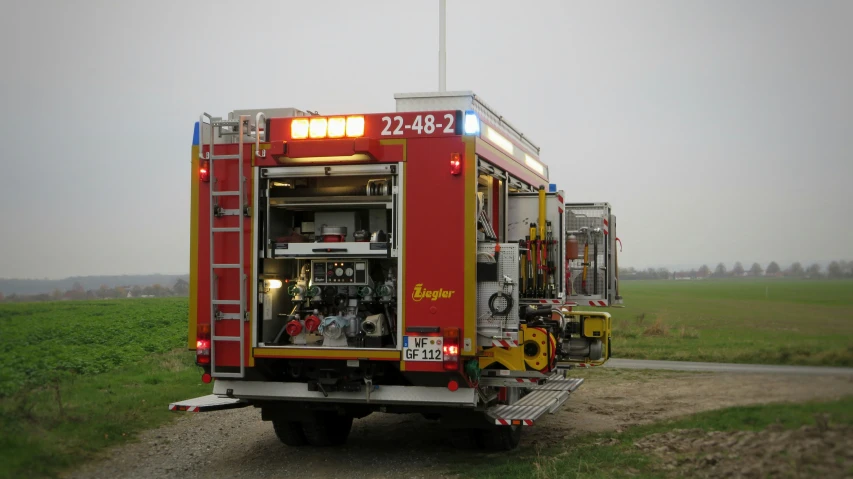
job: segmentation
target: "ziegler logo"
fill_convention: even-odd
[[[441,298],[451,298],[455,291],[450,291],[442,289],[434,290],[424,289],[422,283],[415,284],[412,294],[412,299],[417,302],[419,302],[425,299],[429,299],[433,301],[436,301]]]

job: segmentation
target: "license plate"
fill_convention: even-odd
[[[404,357],[406,361],[442,361],[442,337],[430,336],[403,336],[403,347]]]

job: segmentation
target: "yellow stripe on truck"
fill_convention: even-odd
[[[260,348],[253,348],[253,356],[257,358],[299,358],[353,360],[376,360],[399,361],[401,357],[400,351],[394,350],[334,350],[325,348],[321,349],[303,348]]]
[[[190,234],[189,304],[188,323],[188,349],[192,350],[196,349],[197,320],[198,284],[197,270],[198,266],[198,212],[199,206],[198,202],[199,188],[199,145],[192,146],[191,167],[192,168],[190,176],[191,183]]]
[[[462,139],[465,146],[464,165],[465,193],[464,208],[464,217],[466,221],[464,229],[464,288],[465,292],[464,301],[463,339],[462,350],[462,356],[474,356],[476,352],[476,300],[477,288],[475,271],[476,267],[476,221],[472,220],[476,217],[476,192],[478,172],[476,154],[476,137],[467,136]]]

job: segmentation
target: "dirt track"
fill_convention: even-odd
[[[482,459],[497,458],[499,454],[470,451],[454,451],[447,442],[447,433],[434,423],[416,415],[375,414],[355,422],[348,444],[340,449],[308,448],[287,448],[277,440],[269,423],[260,421],[260,412],[253,408],[185,416],[174,424],[143,433],[139,442],[107,451],[105,459],[90,464],[65,476],[76,479],[110,477],[137,478],[163,477],[308,478],[346,477],[355,478],[444,477],[450,468],[474,454]],[[694,374],[663,372],[648,373],[600,370],[587,373],[588,379],[566,404],[563,411],[544,418],[525,432],[521,448],[528,448],[584,433],[621,429],[629,426],[722,407],[770,402],[836,398],[853,394],[853,379],[846,377],[823,377],[739,374]]]

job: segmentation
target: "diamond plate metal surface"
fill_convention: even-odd
[[[478,322],[477,320],[478,334],[488,337],[496,336],[507,337],[506,332],[517,332],[519,327],[519,318],[517,305],[519,304],[519,284],[505,285],[502,277],[507,276],[517,282],[519,277],[519,265],[518,261],[519,245],[514,243],[501,243],[498,264],[497,282],[478,282],[477,305]],[[488,303],[491,296],[498,291],[503,291],[511,296],[513,304],[510,312],[505,316],[496,316],[491,313]],[[495,243],[481,243],[478,248],[478,262],[486,261],[486,257],[480,253],[494,255]]]
[[[580,378],[566,378],[559,371],[552,374],[543,384],[531,387],[531,392],[514,404],[510,405],[500,405],[489,409],[488,414],[497,420],[511,421],[515,420],[534,421],[547,413],[552,413],[559,409],[567,400],[572,392],[579,388],[584,380]]]

